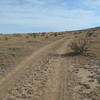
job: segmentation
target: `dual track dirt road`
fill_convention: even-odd
[[[69,69],[70,64],[70,60],[69,59],[65,57],[63,57],[59,56],[66,53],[67,44],[68,45],[70,41],[70,39],[63,38],[63,39],[58,40],[53,43],[46,46],[42,48],[34,53],[29,57],[22,62],[10,73],[4,78],[0,81],[0,100],[74,100],[72,90],[71,79],[73,80],[73,76],[71,72],[70,74],[70,67]]]

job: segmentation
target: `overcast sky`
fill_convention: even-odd
[[[0,0],[0,33],[15,33],[22,32],[20,33],[35,32],[42,32],[46,31],[47,32],[60,31],[75,30],[87,28],[99,26],[100,24],[100,0]]]

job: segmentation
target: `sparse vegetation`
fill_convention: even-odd
[[[36,38],[36,34],[34,32],[33,37]]]
[[[46,35],[45,38],[48,38],[48,35]]]
[[[69,98],[72,100],[74,95],[77,100],[83,99],[85,100],[89,99],[90,100],[100,100],[100,94],[99,96],[100,86],[100,62],[99,64],[100,56],[100,30],[98,30],[94,32],[91,30],[81,30],[83,31],[61,32],[46,32],[38,33],[16,34],[4,34],[0,35],[0,78],[1,82],[0,82],[0,100],[14,100],[18,99],[22,100],[26,99],[35,100],[44,98],[48,100],[49,99],[47,98],[52,96],[52,98],[48,98],[50,99],[55,99],[59,92],[60,92],[60,100]],[[95,57],[90,55],[90,53],[95,53]],[[52,94],[54,90],[56,94],[52,95]],[[69,48],[70,46],[70,50],[68,47],[68,43],[70,43]],[[52,87],[56,88],[52,91]],[[8,40],[5,40],[7,36]],[[59,86],[61,86],[60,90]],[[3,95],[5,97],[1,97]],[[53,77],[53,82],[52,80]],[[54,84],[57,83],[56,85]]]
[[[89,49],[89,45],[87,44],[89,44],[89,40],[85,38],[83,39],[79,39],[72,41],[70,45],[69,45],[71,49],[75,54],[84,55],[86,54]]]
[[[8,40],[8,37],[5,37],[5,40]]]
[[[91,37],[93,34],[93,32],[88,32],[87,35],[87,37]]]
[[[41,35],[43,38],[46,34],[46,32],[42,32]]]
[[[57,33],[55,33],[54,35],[56,38],[57,34]]]
[[[55,37],[49,38],[50,34],[49,36],[49,33],[44,32],[42,33],[33,33],[19,34],[15,33],[17,34],[0,34],[0,80],[3,77],[2,74],[6,75],[7,71],[9,72],[11,68],[12,69],[15,68],[19,62],[23,60],[26,57],[30,55],[37,50],[42,47],[48,44],[53,42],[54,41],[55,41],[61,37]],[[1,70],[2,69],[4,70]]]
[[[31,37],[36,38],[37,37],[37,33],[29,33],[28,35]]]
[[[18,34],[13,34],[14,37],[21,37],[23,35],[16,33]]]

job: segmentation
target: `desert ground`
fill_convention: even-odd
[[[0,34],[0,100],[100,100],[100,29],[98,26],[97,28],[93,28],[84,30],[74,31],[57,32],[39,33],[16,34]],[[79,49],[77,44],[81,45],[81,49],[83,44],[88,47],[86,47],[80,53],[76,51],[79,50]]]

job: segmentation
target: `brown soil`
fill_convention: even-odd
[[[13,47],[13,52],[15,53],[17,49],[17,51],[16,56],[14,60],[13,61],[16,63],[12,63],[12,62],[11,58],[11,63],[9,62],[11,64],[16,67],[9,67],[7,66],[8,64],[7,60],[1,54],[0,56],[3,60],[0,62],[6,61],[4,64],[7,64],[6,67],[8,68],[4,68],[4,71],[0,70],[2,72],[0,77],[0,100],[100,100],[100,57],[99,53],[100,49],[99,43],[100,35],[98,35],[98,30],[97,28],[95,32],[94,31],[94,29],[89,30],[91,31],[88,30],[72,32],[63,32],[57,36],[57,32],[56,35],[52,35],[55,33],[49,33],[41,37],[41,34],[33,40],[32,37],[23,34],[21,39],[18,39],[21,37],[15,37],[16,39],[15,41],[10,37],[13,40],[5,40],[10,42],[6,43],[2,39],[1,42],[6,44],[1,45],[2,49],[6,48],[4,52],[1,49],[1,53],[6,54],[12,54],[12,52],[7,49],[9,47],[11,51]],[[93,54],[94,55],[90,56],[76,55],[70,54],[70,50],[68,46],[72,40],[73,40],[78,37],[83,37],[81,36],[87,35],[87,32],[94,32],[94,33],[96,34],[91,37],[90,36],[91,43],[92,43],[90,47]],[[18,56],[20,51],[22,55]],[[16,46],[13,45],[16,44]],[[28,39],[25,38],[27,37]]]

